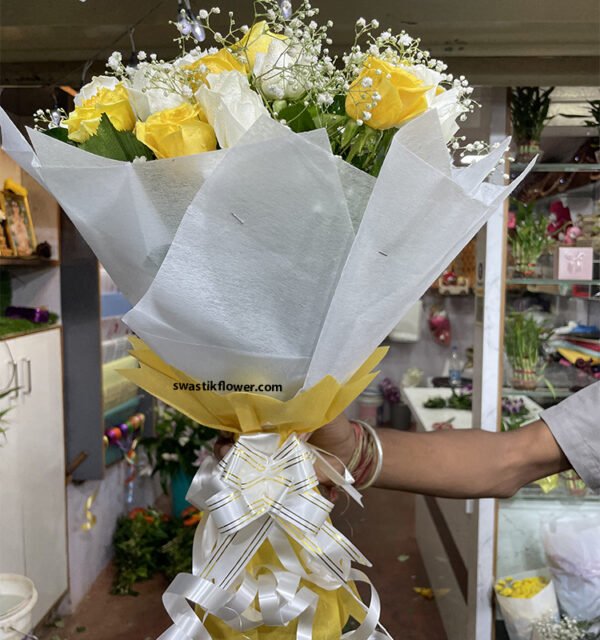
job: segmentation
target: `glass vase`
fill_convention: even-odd
[[[529,163],[536,155],[541,157],[542,153],[540,146],[539,140],[523,140],[518,143],[517,155],[516,160],[520,163]]]
[[[539,380],[539,374],[537,366],[533,366],[527,362],[513,362],[512,365],[512,371],[511,384],[514,389],[533,391],[537,388]]]

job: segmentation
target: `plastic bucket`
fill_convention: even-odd
[[[0,574],[0,640],[20,640],[31,631],[32,611],[38,599],[38,594],[32,581],[26,577],[14,574]]]

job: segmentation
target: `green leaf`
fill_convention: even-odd
[[[286,121],[288,126],[296,133],[300,133],[313,130],[317,128],[310,111],[303,103],[296,103],[282,109],[278,114],[279,119],[282,119]]]
[[[75,143],[68,138],[68,129],[64,127],[54,127],[43,131],[44,134],[50,137],[71,145],[76,147]]]
[[[148,147],[138,140],[132,132],[128,131],[118,131],[114,126],[106,114],[102,114],[100,124],[95,135],[91,137],[85,142],[80,145],[80,148],[93,154],[116,160],[131,162],[137,157],[144,157],[149,160],[156,159],[154,154]]]

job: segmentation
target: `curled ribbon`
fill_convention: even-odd
[[[391,637],[385,632],[378,632],[380,605],[378,597],[365,573],[352,568],[352,562],[370,566],[363,554],[330,523],[329,515],[334,505],[319,493],[314,464],[316,460],[352,493],[361,498],[347,481],[296,435],[291,435],[280,448],[278,434],[259,434],[250,436],[242,436],[221,462],[207,459],[198,472],[186,498],[206,514],[196,532],[193,555],[193,575],[179,573],[163,596],[163,602],[174,623],[158,640],[210,640],[211,636],[205,625],[208,615],[217,617],[234,631],[243,632],[262,626],[284,626],[297,619],[296,640],[311,640],[318,597],[306,584],[313,584],[327,590],[346,589],[365,611],[365,617],[358,629],[344,634],[344,640],[372,640]],[[247,569],[249,564],[262,545],[268,539],[281,566],[261,566],[257,574]],[[371,585],[371,601],[368,607],[357,597],[349,584],[362,581]],[[190,602],[204,610],[204,616],[200,619]]]

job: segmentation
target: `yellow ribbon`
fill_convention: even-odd
[[[91,509],[97,497],[98,491],[99,490],[95,490],[86,500],[84,509],[84,513],[86,521],[81,526],[82,531],[91,531],[95,526],[97,522],[97,518]]]

